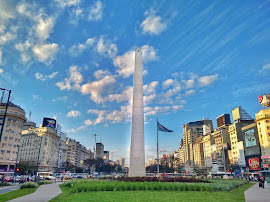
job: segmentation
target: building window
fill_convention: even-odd
[[[7,149],[6,153],[10,153],[9,149],[8,151]]]

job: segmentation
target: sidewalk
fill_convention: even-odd
[[[244,192],[245,197],[245,201],[248,202],[264,202],[269,201],[270,197],[270,183],[268,183],[268,187],[263,189],[264,188],[259,188],[259,183],[256,183],[256,184]]]
[[[4,194],[5,193],[16,190],[20,188],[20,185],[14,185],[12,186],[5,186],[0,188],[0,194]]]
[[[34,193],[21,197],[11,200],[9,201],[12,202],[46,202],[54,198],[63,192],[61,190],[58,185],[62,183],[55,183],[53,184],[41,185]]]

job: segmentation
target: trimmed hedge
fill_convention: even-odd
[[[230,191],[243,185],[249,182],[248,181],[242,180],[227,181],[225,180],[214,181],[213,183],[185,183],[173,182],[175,183],[167,182],[166,183],[160,182],[127,182],[109,181],[105,181],[83,180],[85,181],[75,182],[77,181],[65,183],[62,186],[70,188],[71,193],[83,192],[100,191],[129,191],[142,190],[140,191],[147,190],[153,190],[160,191],[158,190],[180,191]]]
[[[110,177],[108,178],[104,178],[102,179],[114,180],[126,182],[191,182],[195,183],[199,182],[206,183],[210,183],[210,181],[202,179],[198,179],[185,177],[165,177],[161,178],[153,177],[124,177],[114,178]]]
[[[38,184],[38,185],[51,184],[51,182],[49,181],[40,181]]]
[[[31,188],[37,188],[38,186],[38,184],[34,182],[26,182],[22,185],[21,185],[20,189]]]

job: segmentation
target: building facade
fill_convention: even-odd
[[[2,136],[0,140],[1,149],[0,156],[0,173],[3,174],[14,173],[15,166],[17,159],[18,150],[19,150],[21,136],[22,132],[22,128],[25,121],[26,121],[25,112],[23,109],[16,105],[10,102],[7,111],[5,121],[5,123],[3,127],[3,131]],[[1,103],[0,106],[0,131],[2,128],[2,126],[6,109],[6,103]]]
[[[270,108],[266,109],[263,109],[259,111],[259,112],[255,114],[256,118],[257,127],[258,131],[258,135],[261,148],[261,153],[262,167],[266,169],[269,169],[270,163]]]
[[[39,128],[24,130],[22,131],[21,144],[19,152],[19,161],[25,163],[30,166],[34,166],[38,163],[38,171],[54,172],[57,170],[57,166],[59,149],[59,144],[60,138],[54,129],[49,127],[44,127],[40,126]]]

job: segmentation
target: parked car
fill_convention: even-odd
[[[20,182],[22,178],[21,176],[17,176],[15,177],[14,178],[15,183],[16,182]]]
[[[5,179],[6,182],[13,182],[13,177],[11,176],[6,176]]]

